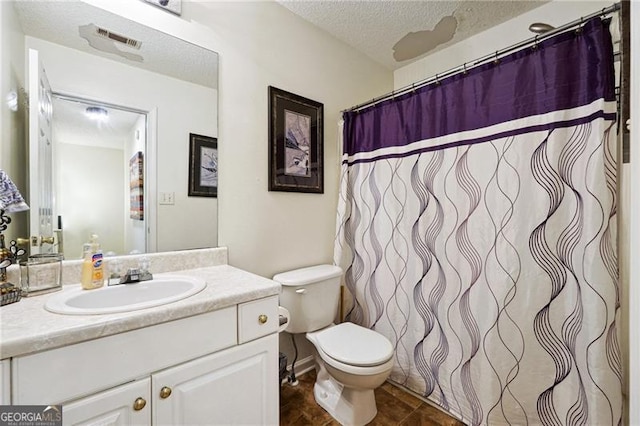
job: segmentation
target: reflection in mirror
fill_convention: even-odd
[[[63,249],[67,259],[79,257],[82,245],[92,233],[98,234],[104,251],[120,254],[217,246],[217,198],[188,197],[188,148],[190,132],[217,138],[217,54],[82,2],[17,2],[11,3],[24,35],[22,52],[14,52],[12,61],[26,63],[30,49],[37,51],[48,78],[53,96],[53,205],[49,220],[54,228],[61,224]],[[128,115],[123,145],[119,148],[105,133],[117,133],[114,121],[93,127],[101,134],[87,134],[86,126],[73,129],[68,120],[75,108],[78,117],[92,106],[105,108],[110,119]],[[142,152],[142,179],[132,179],[131,172],[137,152]],[[43,183],[28,190],[30,200],[42,196]],[[32,247],[32,251],[56,251],[60,241],[50,246]],[[30,236],[49,237],[41,232],[31,225]],[[136,205],[130,201],[137,196],[136,187],[140,193],[142,202]],[[48,209],[31,209],[30,216],[36,215]]]
[[[56,210],[58,214],[58,228],[62,230],[64,252],[67,259],[80,258],[82,254],[82,244],[87,241],[87,235],[97,234],[105,253],[133,253],[146,251],[143,193],[139,189],[144,187],[144,181],[138,176],[139,166],[144,164],[146,145],[146,114],[78,99],[53,95],[55,118],[53,122],[54,168],[58,172],[54,177],[53,189],[56,196]]]

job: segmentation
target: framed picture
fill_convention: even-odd
[[[173,13],[177,15],[181,15],[181,0],[143,0],[145,1],[166,10]]]
[[[269,191],[278,191],[320,193],[324,192],[323,171],[323,104],[277,88],[269,86],[269,182],[268,187]]]
[[[190,161],[189,168],[189,181],[188,196],[217,197],[218,175],[218,158],[217,139],[212,137],[204,136],[190,133],[190,142],[189,157]]]
[[[143,153],[140,150],[131,157],[129,163],[130,191],[130,219],[144,221],[144,181],[143,176],[144,176]]]

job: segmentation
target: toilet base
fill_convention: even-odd
[[[373,389],[354,389],[346,387],[337,382],[322,368],[317,371],[317,378],[314,388],[314,396],[317,403],[323,408],[336,420],[341,424],[345,426],[361,426],[365,425],[374,419],[377,414],[377,410],[374,393]]]

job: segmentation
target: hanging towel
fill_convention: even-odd
[[[4,210],[8,213],[13,213],[28,210],[29,207],[13,182],[4,170],[0,169],[0,209]]]

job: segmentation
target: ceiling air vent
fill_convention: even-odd
[[[105,29],[96,26],[96,34],[104,38],[107,38],[126,45],[132,48],[136,49],[140,49],[142,43],[140,41],[133,39],[117,34]]]

